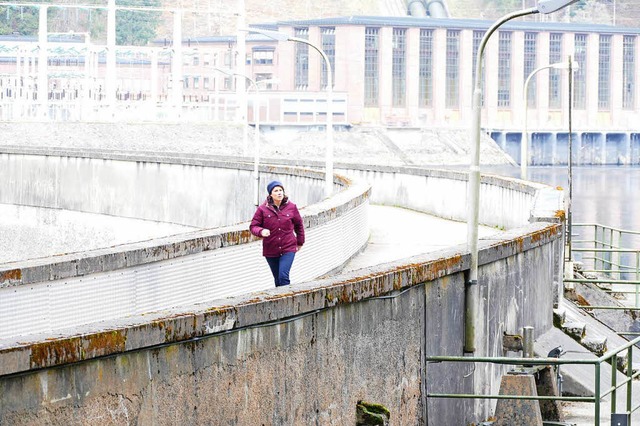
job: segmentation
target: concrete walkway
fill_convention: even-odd
[[[466,223],[448,220],[411,210],[395,207],[376,205],[371,205],[369,215],[371,233],[368,245],[364,251],[352,259],[346,266],[344,271],[348,271],[385,263],[412,256],[438,250],[466,242],[467,234]],[[494,228],[480,226],[478,235],[482,237],[501,232]]]

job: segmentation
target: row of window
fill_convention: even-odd
[[[364,106],[377,106],[379,101],[380,41],[379,28],[365,28],[364,76]],[[446,38],[445,87],[445,107],[458,109],[460,94],[460,30],[447,30]],[[513,56],[512,31],[500,31],[498,37],[498,76],[497,99],[498,107],[509,108],[512,103],[512,84]],[[392,35],[392,102],[394,106],[405,106],[406,88],[406,29],[394,28]],[[424,28],[420,31],[419,62],[419,106],[430,107],[433,101],[433,30]],[[611,35],[599,35],[598,68],[598,108],[607,111],[611,106]],[[574,74],[574,108],[586,109],[587,71],[587,34],[574,34],[574,59],[577,65]],[[622,103],[624,109],[633,109],[635,105],[635,62],[636,36],[626,35],[623,41]],[[538,33],[527,31],[524,35],[524,58],[523,68],[525,81],[538,66],[537,53],[542,47],[538,45]],[[549,73],[549,86],[548,99],[550,108],[560,108],[562,96],[562,69],[550,68]],[[567,60],[563,50],[563,37],[571,35],[551,32],[548,46],[549,64],[560,63]],[[476,79],[476,56],[485,31],[473,31],[473,79]],[[529,105],[535,106],[537,89],[536,76],[531,76],[527,96]],[[484,68],[479,82],[483,90],[485,85]]]
[[[183,75],[183,89],[189,89],[196,90],[201,88],[205,90],[216,90],[216,78],[211,78],[207,76],[195,75]],[[234,77],[228,76],[224,76],[222,79],[222,86],[217,89],[220,90],[234,90]],[[260,73],[255,75],[255,81],[259,82],[263,80],[272,80],[272,74],[268,73]],[[260,86],[260,90],[269,90],[273,88],[272,83],[266,83]],[[250,88],[250,83],[246,82],[248,88]]]
[[[247,54],[245,63],[248,65],[252,64],[261,65],[274,65],[274,48],[255,48],[251,53]],[[188,66],[198,66],[202,65],[207,66],[211,65],[215,66],[219,64],[218,53],[213,53],[213,55],[206,53],[202,55],[196,54],[185,55],[183,59],[183,65]],[[232,59],[234,52],[231,50],[227,50],[219,56],[223,56],[221,65],[228,67],[235,65],[236,61]]]

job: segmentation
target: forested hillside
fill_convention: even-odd
[[[183,16],[183,34],[185,38],[233,34],[238,24],[239,11],[245,9],[246,24],[337,16],[362,15],[391,16],[401,16],[406,14],[406,0],[178,0],[116,0],[116,4],[121,6],[166,8],[171,9],[179,7],[186,10]],[[551,20],[569,22],[586,22],[633,27],[640,26],[640,1],[582,0],[562,11],[548,16],[536,15],[525,19],[534,20]],[[154,39],[161,38],[172,39],[173,27],[173,15],[170,11],[154,12],[135,10],[122,10],[117,13],[118,25],[117,43],[124,45],[143,45]],[[92,42],[105,43],[106,15],[105,10],[76,7],[49,7],[49,32],[63,32],[90,33]],[[447,5],[453,18],[494,19],[508,12],[534,6],[537,0],[448,0]],[[16,1],[14,6],[0,6],[0,34],[12,34],[33,35],[37,33],[38,17],[37,8],[27,6],[35,1],[31,0],[23,5]],[[108,0],[35,0],[36,3],[64,5],[106,5]]]

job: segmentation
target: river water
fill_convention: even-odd
[[[573,166],[572,170],[573,182],[572,189],[571,210],[574,223],[594,223],[630,230],[640,231],[640,198],[637,193],[640,186],[640,166]],[[528,172],[528,180],[544,183],[556,187],[560,186],[568,193],[568,166],[560,167],[529,167]],[[520,177],[520,169],[516,167],[483,168],[483,171],[514,177]]]
[[[572,233],[573,247],[592,247],[592,244],[582,244],[579,240],[594,240],[593,228],[581,227],[577,225],[583,223],[597,224],[629,231],[640,231],[640,197],[637,192],[640,187],[640,166],[573,166],[572,171],[572,186],[571,207],[573,228]],[[564,189],[568,198],[568,166],[556,167],[531,167],[528,171],[528,179]],[[483,172],[499,174],[505,176],[520,177],[520,167],[483,168]],[[625,234],[620,241],[620,248],[640,249],[640,235]],[[620,259],[621,263],[634,269],[638,261],[635,254],[621,254]],[[580,252],[574,252],[572,257],[577,260],[583,260]],[[621,278],[633,279],[625,274]]]

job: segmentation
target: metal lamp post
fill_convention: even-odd
[[[527,128],[528,122],[528,85],[533,76],[540,71],[547,69],[558,69],[569,70],[570,66],[569,62],[560,62],[539,67],[530,73],[525,82],[523,90],[524,104],[524,126],[521,145],[521,157],[520,161],[521,171],[521,179],[526,180],[527,178],[527,170],[529,162],[529,137]],[[575,64],[571,70],[576,70],[577,68]]]
[[[490,37],[500,26],[508,21],[516,18],[539,13],[547,14],[562,9],[578,0],[538,0],[536,7],[510,13],[501,18],[492,25],[484,35],[480,43],[477,53],[475,78],[473,96],[473,110],[471,128],[471,158],[469,176],[467,207],[467,245],[471,255],[470,269],[466,287],[465,301],[466,305],[465,318],[465,333],[464,352],[471,353],[475,351],[475,321],[477,316],[478,302],[478,232],[480,175],[479,162],[481,119],[481,102],[482,90],[480,85],[484,50]]]
[[[327,108],[326,131],[326,148],[325,171],[325,196],[328,197],[333,193],[333,147],[334,143],[332,102],[333,94],[333,74],[330,61],[325,52],[318,46],[305,39],[294,37],[282,32],[253,28],[242,28],[241,31],[261,34],[279,41],[291,41],[305,44],[316,50],[322,57],[325,63],[327,70]]]
[[[256,81],[247,75],[219,68],[213,68],[217,71],[230,76],[237,76],[246,79],[254,90],[255,91],[254,112],[255,121],[254,142],[254,176],[255,182],[253,199],[256,206],[260,205],[259,186],[259,172],[260,150],[260,92],[257,84],[266,84],[275,82],[278,80],[271,79]],[[245,132],[248,127],[248,120],[245,123]],[[247,114],[245,112],[245,118],[247,118]]]

